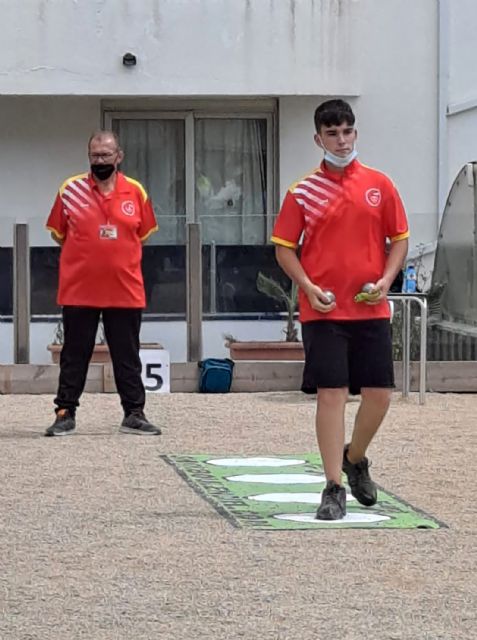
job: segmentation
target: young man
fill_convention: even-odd
[[[277,261],[290,278],[300,286],[299,301],[305,359],[302,390],[317,395],[316,431],[327,482],[316,517],[325,520],[342,519],[346,514],[346,492],[341,483],[342,470],[346,473],[352,494],[363,505],[372,506],[377,500],[376,487],[369,475],[366,451],[387,412],[394,384],[389,304],[386,295],[405,259],[408,246],[408,224],[401,200],[390,178],[357,162],[355,117],[349,104],[341,100],[329,100],[315,110],[315,142],[324,152],[324,160],[319,168],[289,189],[274,227],[272,240],[276,245]],[[362,395],[350,443],[344,446],[345,433],[344,414],[348,393]],[[373,300],[356,303],[355,298],[365,283],[373,283]],[[386,238],[392,242],[389,254],[385,252]],[[302,233],[303,239],[299,258],[296,252]]]
[[[67,179],[60,188],[47,222],[47,227],[61,247],[58,302],[62,307],[64,330],[64,344],[61,352],[59,386],[56,399],[56,421],[45,431],[47,436],[69,435],[75,431],[75,413],[85,384],[88,367],[94,346],[98,323],[101,315],[113,365],[114,376],[124,413],[120,431],[140,435],[159,435],[161,431],[147,420],[144,414],[145,392],[141,377],[141,362],[139,356],[139,338],[142,310],[145,306],[145,294],[141,266],[142,244],[157,227],[151,203],[142,185],[117,171],[123,156],[116,134],[110,131],[99,131],[92,135],[88,144],[90,172]]]

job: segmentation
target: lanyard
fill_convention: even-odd
[[[105,200],[99,193],[96,189],[92,189],[93,197],[94,197],[99,209],[105,218],[105,224],[108,225],[110,224],[110,210],[112,202],[114,195],[114,191],[106,196],[112,196]],[[109,204],[109,206],[106,205]]]

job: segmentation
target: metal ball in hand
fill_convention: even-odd
[[[336,298],[333,292],[329,290],[325,290],[327,291],[323,291],[323,295],[327,298],[327,303],[325,304],[333,304],[331,303],[335,302]]]
[[[376,287],[375,283],[369,282],[368,282],[363,285],[361,290],[363,293],[367,293],[370,294],[374,292]]]

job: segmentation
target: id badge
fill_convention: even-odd
[[[100,239],[105,240],[116,240],[118,236],[118,231],[116,226],[107,224],[105,225],[100,225],[99,230],[99,235]]]

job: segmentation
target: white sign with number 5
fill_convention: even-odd
[[[146,392],[151,393],[170,393],[170,355],[168,351],[163,349],[141,349],[139,353],[142,365],[142,371],[141,376]]]

